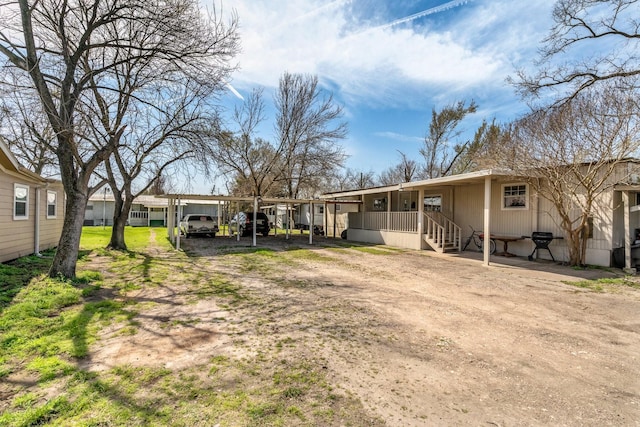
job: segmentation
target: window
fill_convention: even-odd
[[[373,210],[376,211],[382,211],[386,210],[386,198],[383,198],[379,199],[374,199],[373,202]]]
[[[341,211],[341,205],[339,204],[335,204],[335,211]]]
[[[503,185],[503,209],[528,209],[527,184],[517,184],[515,185]]]
[[[14,211],[13,220],[24,220],[28,219],[28,209],[29,187],[24,185],[18,184],[14,184]]]
[[[317,208],[318,214],[324,214],[324,206],[318,206],[318,210]]]
[[[424,210],[428,212],[430,211],[433,212],[441,212],[442,210],[442,196],[440,195],[433,195],[431,196],[425,196],[424,199]]]
[[[53,191],[47,191],[47,217],[48,219],[52,219],[56,218],[57,208],[57,192]]]

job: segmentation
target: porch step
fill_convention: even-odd
[[[424,218],[423,239],[431,248],[440,253],[443,253],[448,251],[459,250],[460,245],[461,233],[461,228],[448,217],[440,212],[424,212]]]
[[[435,240],[431,239],[426,235],[422,235],[424,240],[431,248],[437,252],[442,253],[456,251],[459,249],[459,244],[454,242],[449,242],[447,237],[444,245],[438,244]]]

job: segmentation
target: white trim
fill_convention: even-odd
[[[29,191],[30,187],[27,185],[16,183],[14,183],[14,192],[12,200],[13,200],[13,205],[12,209],[13,213],[13,220],[29,220]],[[16,190],[19,188],[26,189],[27,195],[26,193],[25,210],[25,216],[16,216],[16,202],[17,204],[16,195]]]
[[[58,210],[57,207],[57,200],[58,202],[57,192],[52,190],[47,190],[46,195],[46,218],[49,219],[56,219]],[[53,205],[54,207],[54,214],[52,215],[49,214],[49,206],[50,206]],[[52,194],[55,196],[54,202],[52,203],[49,202],[49,195]]]
[[[501,194],[500,196],[501,210],[506,211],[518,211],[529,210],[529,197],[530,199],[529,184],[522,182],[515,182],[513,183],[506,183],[501,185]],[[520,205],[512,206],[505,206],[505,190],[506,187],[521,187],[523,186],[525,187],[524,200],[524,206]],[[517,195],[513,195],[509,197],[517,197]]]

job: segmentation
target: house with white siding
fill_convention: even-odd
[[[168,199],[157,197],[153,195],[139,195],[134,200],[129,215],[129,225],[136,226],[166,227],[168,222]],[[89,198],[85,211],[84,226],[113,225],[113,217],[115,205],[113,194],[104,188],[96,192]],[[215,218],[220,216],[222,209],[222,203],[215,200],[195,200],[185,199],[180,201],[182,215],[193,214],[206,214]]]
[[[32,172],[21,166],[5,144],[0,140],[0,262],[4,262],[57,246],[62,229],[64,216],[64,191],[61,181],[48,179]]]
[[[552,233],[556,238],[550,242],[549,248],[555,260],[568,261],[568,249],[564,239],[559,217],[553,204],[533,191],[526,182],[501,171],[484,170],[476,172],[381,187],[325,194],[320,198],[337,203],[341,200],[359,200],[358,211],[349,213],[346,226],[348,240],[417,249],[432,249],[440,252],[460,250],[473,229],[480,230],[494,238],[500,253],[528,257],[536,246],[529,237],[534,232]],[[597,199],[594,214],[590,219],[591,229],[587,243],[586,264],[602,266],[614,265],[614,254],[624,253],[624,265],[629,269],[635,264],[636,240],[640,232],[640,186],[630,170],[638,167],[638,161],[631,160],[618,166],[611,178],[610,188]],[[549,251],[537,250],[536,257],[551,259]],[[491,258],[488,249],[484,252],[484,262],[488,265]]]

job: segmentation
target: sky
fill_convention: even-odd
[[[470,136],[484,119],[506,122],[526,112],[526,104],[505,80],[519,69],[533,69],[540,43],[552,26],[551,12],[555,0],[335,0],[235,0],[223,2],[223,14],[237,13],[242,51],[236,58],[239,69],[234,73],[221,102],[227,111],[232,111],[254,88],[263,87],[267,105],[272,105],[272,96],[283,72],[313,74],[318,76],[322,89],[332,94],[337,103],[343,107],[349,130],[348,136],[341,143],[349,156],[345,166],[361,171],[381,172],[401,160],[398,150],[417,160],[431,117],[431,111],[462,101],[475,101],[480,108],[460,126]],[[260,130],[260,137],[273,140],[274,111],[267,110],[267,119]]]

